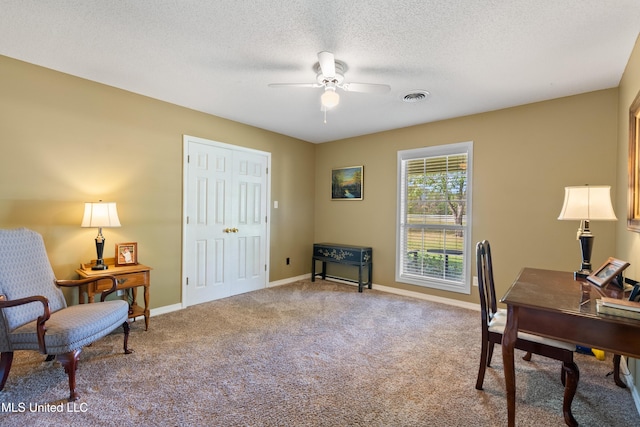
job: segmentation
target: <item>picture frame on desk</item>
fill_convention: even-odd
[[[115,266],[137,265],[138,253],[137,246],[137,242],[129,242],[125,243],[116,243],[115,248]]]
[[[586,278],[588,281],[600,287],[603,287],[610,283],[614,279],[618,278],[621,274],[630,264],[627,262],[610,257],[603,265]]]

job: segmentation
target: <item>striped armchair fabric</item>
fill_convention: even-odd
[[[125,353],[131,353],[127,345],[129,329],[128,320],[128,304],[122,300],[102,301],[98,303],[67,306],[63,293],[58,286],[77,286],[97,280],[96,278],[88,279],[57,281],[50,265],[42,237],[36,232],[24,228],[0,231],[0,353],[0,391],[4,388],[12,363],[14,350],[35,350],[48,355],[49,360],[55,357],[63,364],[69,376],[70,394],[69,400],[76,400],[78,396],[75,383],[75,374],[80,353],[83,347],[103,337],[122,325],[125,333],[124,344]],[[115,291],[115,278],[108,276],[114,284],[108,293]]]

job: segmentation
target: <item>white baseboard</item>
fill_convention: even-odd
[[[373,289],[398,295],[407,296],[419,299],[431,301],[445,304],[477,311],[480,311],[480,305],[475,303],[471,303],[422,293],[377,284],[373,283],[371,288]],[[331,278],[327,277],[326,281],[332,281],[354,286],[358,286],[357,283],[336,278]],[[307,275],[308,278],[311,275]],[[364,292],[366,292],[365,288]]]
[[[480,305],[475,303],[466,302],[437,296],[396,288],[380,285],[373,284],[373,289],[394,294],[412,297],[414,298],[436,302],[454,306],[473,310],[480,311]]]
[[[620,372],[622,380],[626,383],[627,387],[629,388],[637,410],[640,415],[640,395],[634,383],[634,379],[629,370],[627,365],[628,361],[627,357],[622,356],[621,367],[621,372]]]
[[[154,316],[168,313],[176,311],[181,310],[183,307],[181,303],[176,303],[178,304],[174,304],[153,309],[150,310],[150,317],[154,317]],[[144,316],[138,316],[133,319],[136,321],[140,320],[144,321]]]
[[[273,282],[269,282],[266,287],[268,288],[273,287],[284,285],[298,281],[303,280],[309,279],[311,277],[310,273],[307,274],[298,276],[284,279],[277,281]]]
[[[177,311],[183,308],[182,303],[177,303],[179,304],[174,304],[153,309],[150,310],[150,316],[152,316],[164,314],[172,312]]]
[[[629,375],[629,379],[625,381],[628,383],[626,384],[631,384],[630,389],[636,408],[639,414],[640,414],[640,396],[637,389],[633,385],[633,377]]]

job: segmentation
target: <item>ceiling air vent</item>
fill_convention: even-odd
[[[422,101],[426,99],[431,94],[427,91],[420,90],[418,91],[412,91],[402,96],[402,100],[407,103],[414,103]]]

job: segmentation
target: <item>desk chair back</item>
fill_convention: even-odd
[[[481,308],[482,347],[480,365],[475,389],[482,390],[486,367],[490,366],[494,345],[502,343],[502,338],[506,324],[507,318],[506,310],[497,308],[497,302],[493,272],[493,267],[490,244],[486,239],[476,244],[476,258]],[[563,365],[561,376],[562,383],[565,384],[566,374],[570,374],[572,378],[572,387],[577,386],[578,368],[573,359],[573,353],[577,347],[573,344],[526,333],[519,332],[515,348],[528,352],[523,358],[529,362],[533,353],[561,361]]]
[[[505,315],[503,311],[498,314],[497,304],[493,274],[493,269],[490,244],[486,239],[477,243],[476,250],[476,256],[478,284],[481,308],[482,310],[481,316],[483,336],[488,333],[488,329],[493,317]]]

